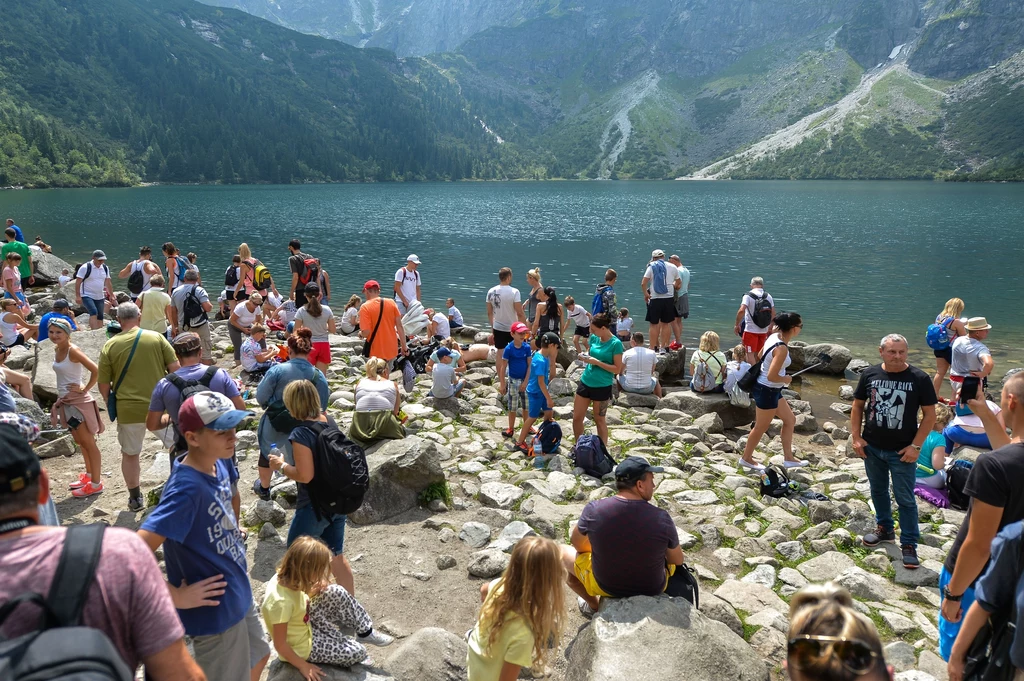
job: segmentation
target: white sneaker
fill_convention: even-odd
[[[589,620],[593,618],[596,613],[594,610],[582,597],[578,596],[577,599],[578,608],[580,612],[583,617]]]
[[[375,629],[373,629],[369,635],[365,637],[357,637],[357,641],[361,643],[381,647],[387,646],[393,643],[395,639],[391,636]]]

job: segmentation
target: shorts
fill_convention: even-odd
[[[584,586],[585,590],[592,596],[607,597],[614,597],[602,589],[597,582],[592,569],[592,552],[585,552],[583,553],[578,553],[574,562],[574,574]],[[675,572],[677,565],[666,565],[666,575],[665,588],[667,588],[669,579]]]
[[[744,331],[742,335],[742,343],[748,352],[758,354],[763,349],[768,336],[768,334],[755,333]]]
[[[645,319],[648,322],[652,324],[670,324],[677,318],[676,309],[672,298],[652,298],[649,302]]]
[[[626,387],[625,376],[621,375],[617,377],[620,388],[626,392],[636,394],[653,394],[657,384],[657,380],[652,376],[650,379],[650,384],[645,388]]]
[[[212,635],[191,637],[195,661],[209,679],[216,679],[224,681],[249,681],[251,669],[270,654],[270,649],[256,610],[253,605],[242,620],[224,632]]]
[[[528,414],[530,418],[536,419],[541,417],[544,412],[549,411],[546,398],[542,393],[527,393],[528,403]]]
[[[506,397],[507,411],[514,412],[521,410],[526,410],[528,407],[523,379],[513,378],[509,377],[507,382],[508,390]]]
[[[22,291],[18,291],[13,294],[9,291],[5,291],[3,298],[14,299],[18,301],[23,305],[29,305],[26,297]]]
[[[577,388],[576,395],[586,398],[595,402],[604,402],[612,399],[612,386],[596,387],[591,387],[580,381]]]
[[[9,347],[14,347],[20,345],[26,345],[24,334],[18,333],[14,339],[9,342],[4,340],[4,344]]]
[[[585,327],[576,326],[573,336],[578,337],[589,338],[591,334],[590,326],[583,326]]]
[[[769,387],[757,382],[752,391],[752,395],[757,409],[773,411],[777,409],[782,397],[782,389]]]
[[[88,297],[82,296],[82,304],[83,306],[91,317],[96,317],[98,321],[104,320],[105,299],[93,299]]]
[[[311,504],[305,506],[297,509],[288,532],[287,545],[289,546],[301,536],[308,536],[322,540],[331,550],[335,556],[343,554],[345,534],[346,516],[338,513],[322,519],[317,518],[316,513]]]
[[[950,345],[944,349],[940,350],[933,350],[934,357],[945,360],[947,364],[951,365],[952,361],[952,346]]]
[[[137,456],[141,453],[145,436],[147,431],[145,423],[134,423],[126,424],[118,420],[116,423],[118,440],[122,454],[130,456]]]
[[[510,331],[503,331],[495,329],[492,329],[494,337],[494,347],[500,350],[504,348],[514,340]]]
[[[331,352],[329,342],[312,342],[312,349],[308,357],[308,361],[312,364],[322,363],[330,365],[331,361]]]
[[[206,323],[196,327],[191,327],[187,330],[198,335],[201,342],[201,356],[202,360],[212,360],[212,354],[213,344],[210,329],[210,324]]]
[[[30,276],[28,277],[22,277],[20,281],[21,281],[21,285],[22,289],[26,289],[27,288],[31,285],[29,281],[33,278]]]
[[[680,295],[675,299],[674,304],[677,316],[684,319],[687,319],[689,315],[689,307],[688,292]]]

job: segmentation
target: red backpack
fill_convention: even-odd
[[[303,268],[302,272],[299,276],[299,283],[303,285],[311,283],[317,283],[319,276],[320,267],[316,259],[311,257],[308,257],[303,260]]]

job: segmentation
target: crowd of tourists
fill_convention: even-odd
[[[46,605],[55,624],[78,624],[103,633],[110,644],[109,662],[126,679],[143,663],[149,679],[256,680],[262,674],[272,651],[311,681],[324,678],[323,665],[373,665],[368,647],[392,644],[356,598],[355,577],[344,553],[347,506],[323,502],[324,451],[366,462],[350,444],[405,437],[401,400],[411,392],[391,376],[421,349],[434,400],[459,400],[468,362],[494,362],[498,391],[507,405],[510,449],[534,457],[556,420],[553,382],[570,322],[580,372],[572,405],[573,439],[609,440],[607,412],[619,392],[662,396],[658,361],[682,346],[682,324],[689,314],[690,273],[677,256],[655,249],[641,279],[647,336],[616,301],[617,272],[609,268],[587,307],[543,284],[539,268],[528,271],[525,299],[505,266],[484,298],[491,342],[461,346],[451,335],[466,323],[455,301],[424,309],[420,258],[410,254],[388,291],[373,278],[334,315],[328,274],[297,238],[288,243],[290,275],[279,289],[267,266],[243,243],[225,273],[219,296],[204,288],[194,254],[183,255],[171,241],[161,246],[162,268],[148,247],[113,276],[102,249],[65,277],[92,330],[116,322],[96,362],[74,343],[77,326],[70,301],[59,298],[37,324],[24,292],[33,282],[32,251],[11,219],[5,233],[0,365],[12,345],[50,341],[58,394],[52,413],[54,426],[69,431],[84,458],[84,471],[69,487],[73,497],[88,497],[103,492],[103,469],[96,437],[114,424],[131,512],[144,509],[139,460],[147,431],[160,435],[173,463],[158,504],[143,517],[137,532],[100,525],[61,527],[53,508],[50,477],[32,448],[39,425],[19,414],[13,393],[32,399],[29,377],[4,369],[0,390],[0,633],[32,647],[38,618],[11,610]],[[1005,380],[998,404],[985,396],[994,361],[984,341],[992,327],[981,317],[963,319],[964,302],[952,298],[927,333],[938,370],[933,377],[907,362],[908,340],[892,333],[879,342],[880,362],[860,373],[851,412],[852,454],[863,459],[878,527],[861,539],[868,548],[897,541],[889,488],[898,506],[902,566],[917,569],[918,515],[915,488],[944,489],[956,446],[982,448],[962,489],[972,502],[940,575],[939,648],[954,681],[963,677],[968,648],[991,623],[1016,619],[1024,589],[1022,554],[1024,505],[1024,372]],[[613,466],[615,494],[586,504],[566,546],[531,533],[515,545],[503,576],[481,585],[479,619],[468,635],[470,681],[510,681],[525,667],[543,671],[566,626],[565,586],[575,593],[580,613],[591,618],[605,599],[666,594],[694,600],[697,588],[669,513],[651,502],[660,468],[635,455]],[[778,417],[785,468],[808,465],[794,455],[790,346],[804,327],[799,313],[778,310],[761,277],[754,277],[738,308],[733,331],[740,341],[726,356],[714,331],[704,332],[689,362],[692,391],[732,394],[749,374],[756,415],[738,466],[759,475],[766,467],[752,458],[773,420]],[[791,598],[786,668],[792,679],[892,679],[877,632],[845,591],[828,585],[808,587]],[[267,502],[275,475],[297,482],[297,499],[285,553],[260,603],[254,603],[240,518],[242,494],[235,456],[236,428],[256,415],[246,407],[238,374],[214,365],[212,318],[226,319],[236,366],[257,386],[259,462],[252,495]],[[331,335],[340,331],[364,339],[365,375],[355,387],[353,422],[346,438],[328,412]],[[1024,637],[1002,651],[1014,669],[1024,669]],[[938,399],[946,372],[951,376],[951,400]],[[47,653],[53,661],[75,653],[75,644]],[[126,280],[127,297],[114,294],[113,277]],[[96,387],[106,405],[106,420],[90,392]],[[406,333],[411,314],[425,335]],[[280,348],[266,342],[272,332],[285,340]],[[154,557],[161,551],[167,578]]]

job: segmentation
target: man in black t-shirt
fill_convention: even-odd
[[[862,537],[863,544],[872,548],[882,542],[895,543],[895,534],[889,490],[891,477],[893,493],[900,513],[900,540],[904,568],[916,569],[919,565],[916,548],[919,539],[918,512],[914,491],[917,460],[924,441],[935,423],[937,398],[931,379],[926,373],[907,362],[908,345],[905,338],[896,333],[883,337],[879,350],[883,362],[862,372],[856,391],[851,417],[854,453],[864,460],[877,522],[877,530]],[[919,410],[924,414],[919,424],[917,418]]]
[[[305,284],[300,284],[300,278],[304,273],[306,268],[305,261],[313,257],[301,251],[301,242],[297,239],[292,239],[289,243],[288,247],[290,254],[289,261],[289,265],[291,272],[291,286],[290,297],[295,303],[296,309],[301,307],[306,304],[305,288]]]
[[[961,626],[961,617],[974,600],[974,584],[989,562],[992,540],[1005,526],[1024,519],[1024,443],[1024,373],[1013,376],[1004,383],[1001,399],[1002,416],[1014,435],[1011,439],[989,408],[981,390],[976,398],[968,401],[968,406],[981,420],[994,450],[978,456],[964,489],[971,501],[968,511],[944,564],[939,585],[943,598],[939,619],[940,653],[946,660]]]

